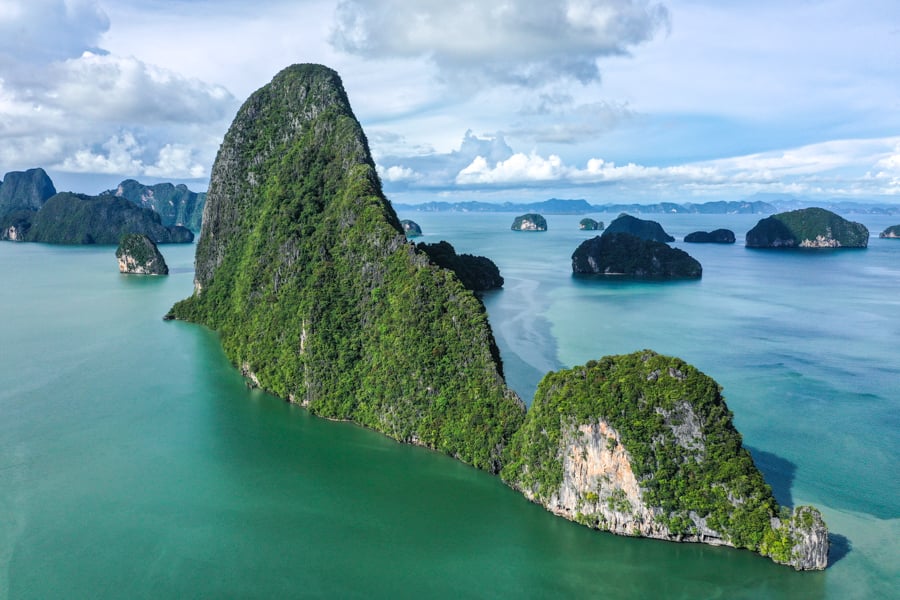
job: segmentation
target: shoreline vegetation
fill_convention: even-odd
[[[482,303],[452,272],[436,265],[409,241],[391,203],[384,196],[366,140],[336,72],[318,65],[295,65],[285,69],[244,103],[227,133],[213,167],[196,254],[194,295],[175,304],[165,317],[197,322],[218,331],[227,356],[255,384],[329,419],[351,420],[400,441],[428,447],[500,476],[532,500],[579,523],[617,533],[745,547],[798,569],[823,569],[827,562],[827,531],[817,510],[799,506],[792,514],[778,506],[735,429],[717,383],[680,360],[645,351],[593,361],[583,367],[546,375],[530,411],[505,383],[501,358]],[[633,472],[633,480],[614,480],[601,466],[610,455]]]

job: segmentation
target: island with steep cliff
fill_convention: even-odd
[[[750,248],[772,248],[776,249],[797,248],[866,248],[868,243],[869,231],[863,224],[850,221],[826,209],[813,207],[776,214],[761,220],[746,234],[746,246]]]
[[[717,382],[683,361],[646,350],[627,355],[606,357],[579,367],[549,374],[541,381],[523,426],[513,437],[504,456],[503,480],[555,514],[597,529],[619,534],[677,541],[691,541],[749,549],[799,569],[824,569],[827,563],[828,533],[817,509],[799,506],[792,512],[779,507],[734,426]]]
[[[409,238],[422,236],[423,234],[422,230],[419,224],[411,220],[405,219],[400,221],[402,227],[407,237]]]
[[[879,238],[896,239],[900,238],[900,225],[895,225],[888,227],[883,231],[879,234]]]
[[[169,271],[168,267],[156,244],[150,238],[143,234],[136,234],[132,233],[123,236],[116,251],[120,272],[126,274],[161,275],[168,275]]]
[[[511,229],[515,231],[547,231],[547,224],[546,219],[541,215],[534,212],[516,216],[512,224]]]
[[[145,185],[133,179],[122,181],[115,189],[108,190],[100,195],[122,197],[141,207],[151,209],[159,214],[163,225],[169,227],[178,225],[185,227],[196,233],[200,232],[203,207],[207,193],[201,192],[194,192],[187,188],[184,184],[160,183],[152,185]]]
[[[453,270],[439,266],[427,249],[409,243],[393,208],[383,193],[366,140],[336,72],[320,65],[295,65],[284,70],[243,104],[224,139],[214,165],[196,253],[194,295],[174,305],[166,317],[198,322],[217,331],[228,357],[252,383],[303,406],[316,415],[359,423],[400,441],[425,446],[495,474],[536,502],[563,507],[558,513],[588,525],[621,533],[726,544],[749,548],[800,569],[825,567],[828,534],[814,508],[792,515],[778,507],[733,426],[717,384],[682,362],[645,352],[629,360],[607,357],[593,365],[546,376],[530,412],[506,385],[500,355],[482,303]],[[605,448],[632,476],[628,482],[609,470]],[[619,513],[614,527],[601,506]]]
[[[579,223],[579,229],[582,230],[592,230],[592,231],[604,229],[604,225],[602,221],[598,221],[591,218],[583,218]]]
[[[675,279],[695,279],[702,277],[702,266],[698,261],[682,250],[673,248],[662,242],[644,239],[628,233],[611,233],[608,228],[604,234],[582,242],[572,255],[572,269],[574,274],[626,277],[636,279],[668,280]]]

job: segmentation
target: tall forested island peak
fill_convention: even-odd
[[[171,316],[203,323],[219,331],[227,356],[263,388],[308,407],[313,414],[358,422],[402,441],[425,445],[492,472],[500,468],[500,452],[525,415],[522,403],[505,385],[498,350],[482,303],[450,270],[442,269],[408,243],[399,220],[382,191],[365,135],[353,114],[338,73],[322,66],[306,64],[287,67],[243,104],[226,135],[213,167],[196,254],[196,294],[172,307]]]

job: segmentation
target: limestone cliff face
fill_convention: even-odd
[[[116,252],[120,272],[127,274],[158,275],[168,275],[168,268],[163,257],[155,243],[148,236],[141,234],[126,234],[121,240]]]
[[[542,380],[525,422],[508,447],[502,476],[508,483],[554,513],[591,527],[623,535],[747,548],[799,569],[822,569],[827,562],[827,531],[815,508],[790,518],[777,504],[731,422],[731,416],[715,382],[684,362],[645,351],[591,362],[584,366],[549,374]]]

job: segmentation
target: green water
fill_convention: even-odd
[[[648,347],[687,358],[722,383],[740,428],[782,501],[819,504],[839,544],[825,573],[796,573],[745,551],[623,538],[595,532],[552,516],[489,476],[432,452],[402,445],[350,424],[324,421],[259,391],[249,390],[222,354],[215,334],[194,325],[160,320],[171,304],[191,292],[193,247],[163,246],[172,274],[164,279],[118,275],[113,247],[80,248],[0,243],[0,310],[5,317],[0,355],[0,598],[401,597],[811,598],[888,598],[898,590],[900,502],[898,496],[897,352],[900,242],[874,240],[869,250],[817,260],[833,285],[823,286],[807,262],[796,264],[738,247],[688,247],[705,266],[703,282],[663,286],[600,286],[568,275],[568,254],[589,234],[571,229],[578,218],[552,217],[547,235],[507,232],[513,215],[414,215],[430,241],[447,238],[460,250],[494,257],[508,281],[505,290],[485,297],[511,383],[528,400],[542,372],[604,354]],[[663,223],[680,238],[679,225]]]

